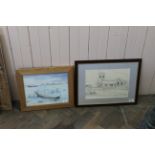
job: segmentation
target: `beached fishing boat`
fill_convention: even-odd
[[[31,84],[33,85],[27,85],[27,87],[38,87],[40,85],[35,85]]]
[[[45,89],[46,90],[41,90],[35,91],[35,93],[37,96],[38,97],[50,99],[56,100],[60,99],[61,95],[59,90],[55,89],[51,90]]]

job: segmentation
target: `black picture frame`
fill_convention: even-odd
[[[79,60],[75,61],[75,104],[77,107],[86,106],[95,106],[112,105],[125,105],[130,104],[132,105],[137,103],[138,97],[139,86],[140,76],[141,69],[142,59],[138,58],[136,59],[119,59],[101,60]],[[137,64],[136,75],[135,84],[134,88],[135,88],[134,92],[135,92],[133,96],[134,96],[133,102],[132,100],[127,102],[118,102],[116,101],[115,103],[111,102],[104,102],[103,104],[101,103],[95,103],[96,100],[94,100],[94,103],[88,104],[90,103],[84,104],[86,103],[82,104],[80,102],[79,96],[79,92],[81,93],[82,90],[78,90],[80,89],[79,86],[80,82],[81,82],[85,79],[79,79],[79,77],[81,77],[80,69],[79,65],[96,65],[94,64],[98,65],[101,64],[105,65],[104,64],[108,65],[113,64]],[[88,102],[92,100],[90,99],[88,99]],[[100,98],[99,100],[101,100]]]

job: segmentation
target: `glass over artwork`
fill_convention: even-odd
[[[114,98],[127,98],[129,93],[129,87],[130,73],[130,69],[128,68],[124,69],[106,69],[90,70],[86,70],[85,73],[85,99],[89,99]]]
[[[25,75],[23,76],[24,86],[26,101],[26,105],[29,106],[41,105],[52,104],[66,103],[69,101],[68,82],[68,74],[66,73],[52,73],[48,74],[41,74],[29,75]]]

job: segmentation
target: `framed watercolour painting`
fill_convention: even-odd
[[[76,103],[77,106],[100,105],[117,104],[135,104],[137,101],[140,73],[141,63],[141,59],[127,59],[121,60],[123,59],[119,60],[89,60],[75,61],[75,74],[76,82],[75,87],[76,87],[75,91]]]
[[[50,67],[46,68],[41,68],[21,69],[17,70],[16,73],[18,88],[20,100],[20,106],[22,111],[36,110],[54,108],[72,107],[73,105],[73,93],[74,95],[73,88],[73,68],[71,67]]]

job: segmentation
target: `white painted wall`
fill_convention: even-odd
[[[7,69],[11,88],[14,99],[18,98],[17,94],[15,74],[15,70],[19,68],[32,67],[58,66],[63,65],[74,65],[74,60],[95,59],[116,59],[120,58],[124,59],[129,58],[143,58],[142,69],[140,84],[140,94],[155,94],[155,27],[91,27],[87,26],[77,27],[72,27],[67,26],[59,27],[29,27],[0,27],[0,32],[4,48],[4,52],[7,65]]]

